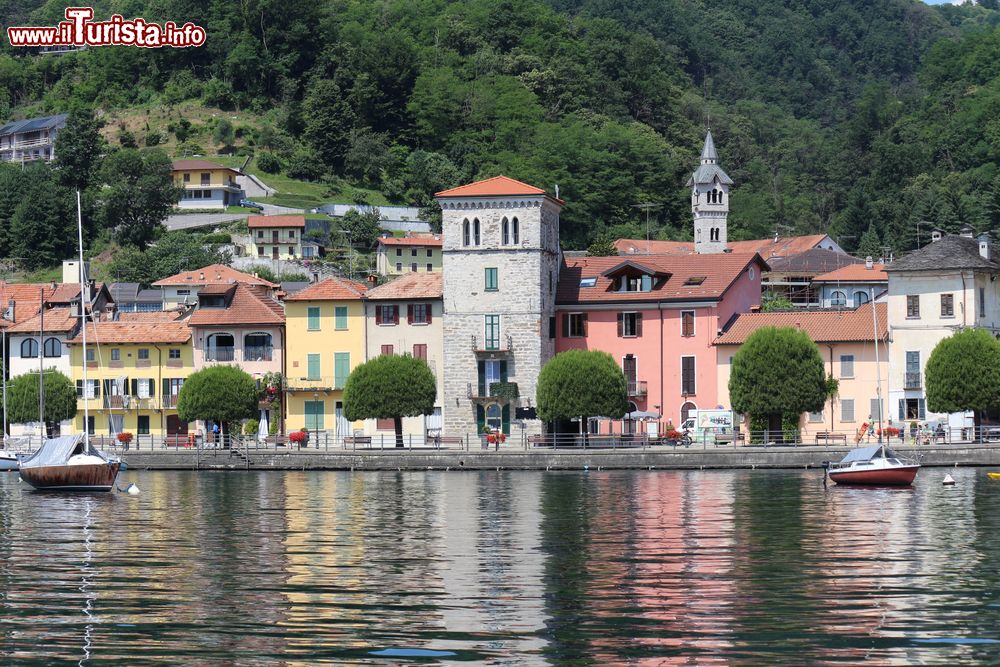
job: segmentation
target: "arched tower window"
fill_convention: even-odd
[[[846,306],[846,295],[843,291],[837,290],[832,293],[831,298],[831,306]]]
[[[854,305],[856,306],[864,304],[869,302],[870,298],[868,293],[864,291],[855,291],[854,298]]]
[[[467,246],[470,245],[470,223],[468,219],[463,220],[463,246]]]
[[[520,245],[519,232],[519,222],[517,217],[514,217],[511,224],[512,234],[511,238],[514,245]]]
[[[509,245],[510,241],[510,224],[507,218],[503,217],[501,225],[502,229],[502,245]]]
[[[478,218],[474,218],[472,228],[473,226],[473,246],[480,246],[480,222]]]

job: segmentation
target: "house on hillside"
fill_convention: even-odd
[[[66,125],[67,113],[52,116],[14,121],[0,127],[0,161],[11,162],[26,162],[39,160],[49,162],[55,158],[55,144],[59,131]]]
[[[209,161],[197,159],[177,160],[172,163],[172,173],[175,186],[182,189],[182,196],[177,204],[178,208],[208,209],[215,208],[222,209],[230,205],[237,205],[244,196],[241,188],[235,178],[240,174],[237,170]]]
[[[884,264],[867,261],[863,264],[853,263],[812,278],[813,293],[818,299],[821,308],[855,308],[872,300],[874,294],[875,300],[888,289],[888,278]]]
[[[854,309],[837,311],[754,312],[741,314],[713,341],[717,361],[718,403],[726,409],[731,408],[728,386],[735,354],[753,333],[764,327],[793,327],[805,331],[818,346],[828,375],[838,380],[838,392],[820,411],[802,414],[800,423],[803,440],[816,441],[817,434],[824,433],[847,444],[855,443],[863,424],[877,422],[881,412],[884,426],[890,425],[888,412],[884,412],[889,378],[887,304],[875,303],[875,318],[872,312],[872,303]],[[781,430],[780,419],[768,426],[775,431]],[[880,403],[878,389],[879,373],[881,377],[882,399]],[[882,363],[876,364],[876,339],[878,343],[878,360]]]
[[[442,241],[440,235],[422,234],[415,234],[405,237],[382,236],[378,240],[376,263],[376,270],[379,275],[388,276],[419,272],[439,272],[442,266],[441,257]]]
[[[303,257],[303,236],[306,224],[304,215],[277,215],[273,216],[251,215],[248,219],[250,243],[246,250],[248,256],[277,260],[294,260]]]

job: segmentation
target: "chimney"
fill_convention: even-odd
[[[943,236],[942,230],[938,228],[932,229],[931,238],[931,242],[936,242],[941,240]]]
[[[873,270],[873,266],[874,264],[872,256],[866,256],[865,261],[865,266],[867,270]]]
[[[992,260],[991,253],[991,237],[988,232],[984,232],[977,237],[979,245],[979,252],[982,257],[987,260]]]
[[[967,238],[975,238],[975,229],[967,224],[962,226],[960,230],[960,236]]]

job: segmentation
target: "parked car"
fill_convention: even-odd
[[[250,208],[255,209],[259,211],[263,211],[263,206],[260,204],[250,200],[246,199],[241,199],[239,202],[239,206],[246,208]]]

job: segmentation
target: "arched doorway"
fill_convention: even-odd
[[[697,406],[692,402],[688,401],[683,404],[681,408],[680,417],[680,424],[682,428],[684,424],[690,417],[693,417],[693,412],[697,410]]]
[[[626,435],[631,435],[635,433],[636,422],[627,416],[622,423],[622,433]],[[629,413],[637,412],[638,408],[635,403],[630,401],[628,404]]]

